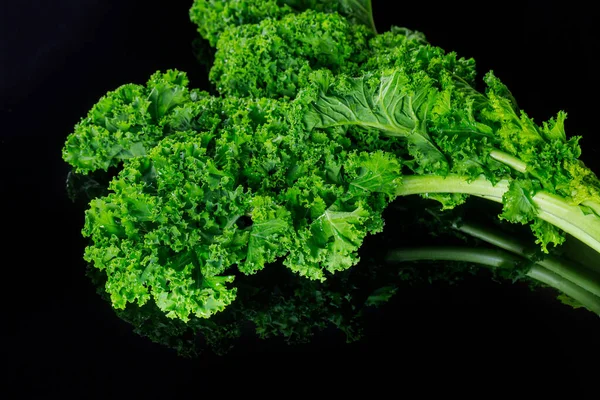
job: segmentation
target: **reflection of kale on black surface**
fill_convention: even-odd
[[[347,342],[353,342],[361,337],[360,317],[365,304],[369,306],[379,305],[386,300],[376,293],[377,299],[367,297],[366,301],[356,287],[349,286],[347,275],[323,284],[298,277],[284,269],[275,267],[270,269],[270,273],[248,277],[240,276],[238,296],[235,302],[223,312],[215,315],[209,319],[192,317],[186,323],[179,319],[168,318],[152,301],[141,306],[129,304],[122,310],[114,310],[119,317],[132,325],[136,333],[175,350],[182,356],[194,356],[207,349],[217,354],[226,354],[242,336],[262,339],[280,338],[289,344],[308,343],[313,335],[328,328],[336,328],[345,334]],[[96,287],[99,294],[106,300],[110,300],[104,289],[106,278],[104,272],[88,266],[88,275]]]
[[[411,246],[399,246],[389,243],[388,248],[393,249],[387,256],[388,261],[394,263],[408,263],[442,265],[446,268],[450,268],[454,265],[468,265],[473,273],[477,265],[490,268],[486,274],[499,281],[525,281],[531,288],[550,287],[554,289],[560,301],[575,308],[584,307],[595,313],[600,315],[600,278],[595,264],[585,265],[564,254],[562,248],[551,248],[547,253],[534,243],[527,230],[522,226],[508,224],[495,218],[496,213],[487,207],[482,207],[481,200],[471,199],[466,205],[450,212],[442,212],[438,206],[423,207],[410,210],[415,225],[427,231],[435,239],[429,241],[421,239],[420,243],[416,242]],[[405,207],[399,214],[404,216],[404,222],[411,218]],[[411,223],[403,226],[410,228]]]
[[[67,195],[72,202],[88,206],[87,205],[92,199],[105,196],[108,194],[108,186],[111,179],[116,175],[115,171],[109,170],[108,172],[100,170],[87,174],[82,174],[71,169],[67,175],[66,186]]]

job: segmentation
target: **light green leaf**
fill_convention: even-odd
[[[304,120],[308,130],[348,125],[353,125],[380,130],[385,135],[407,138],[409,151],[415,158],[422,171],[434,171],[444,174],[449,170],[446,158],[435,145],[428,133],[427,124],[436,100],[437,92],[425,78],[417,84],[410,83],[409,77],[399,70],[383,71],[379,76],[370,73],[358,78],[347,79],[339,78],[329,87],[323,87],[317,99],[306,113]]]

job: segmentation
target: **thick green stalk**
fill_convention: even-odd
[[[596,295],[600,298],[600,275],[597,274],[577,263],[548,254],[541,260],[535,263]],[[537,251],[531,246],[524,245],[521,241],[495,229],[472,222],[464,222],[453,227],[460,231],[515,254],[530,259]]]
[[[502,163],[508,166],[514,170],[523,173],[528,173],[537,178],[540,178],[535,171],[529,168],[527,163],[524,162],[518,158],[507,153],[497,150],[492,150],[490,153],[490,157],[497,161]],[[590,200],[582,202],[582,205],[588,207],[593,210],[596,214],[600,215],[600,204]]]
[[[403,176],[401,185],[397,189],[396,196],[402,196],[415,194],[434,193],[462,193],[495,199],[499,198],[501,203],[502,196],[509,188],[509,180],[501,180],[494,185],[483,176],[472,180],[467,177],[460,175],[450,175],[446,176],[434,175],[412,175],[410,176]]]
[[[490,151],[490,157],[504,164],[509,166],[513,169],[519,172],[523,173],[527,172],[527,164],[519,159],[507,153],[496,150]]]
[[[540,191],[534,195],[532,199],[538,211],[538,217],[570,234],[600,253],[600,219],[592,213],[586,213],[578,206],[568,204],[564,199],[544,191]],[[435,175],[415,175],[404,177],[396,193],[399,196],[430,193],[462,193],[476,196],[502,203],[502,197],[509,187],[509,180],[501,180],[494,185],[483,176],[470,180],[466,177],[458,175],[439,176]]]
[[[457,261],[474,263],[496,268],[511,268],[525,259],[499,249],[460,247],[421,247],[417,248],[402,249],[393,251],[388,254],[387,260],[391,262],[403,262],[431,260],[436,261]],[[595,295],[574,283],[540,265],[534,264],[526,275],[551,287],[570,297],[591,311],[600,316],[600,297]]]

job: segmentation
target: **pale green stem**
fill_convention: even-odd
[[[600,219],[592,213],[587,214],[578,206],[568,204],[564,199],[541,190],[531,198],[538,211],[538,217],[577,238],[600,253]],[[494,185],[483,176],[472,180],[460,175],[439,176],[435,175],[415,175],[403,177],[402,183],[398,188],[396,194],[400,196],[415,194],[436,193],[462,193],[477,196],[501,203],[504,193],[509,189],[509,180],[501,180]]]
[[[502,163],[511,167],[519,172],[524,173],[527,171],[527,164],[519,159],[507,153],[496,150],[490,151],[490,157]]]
[[[523,173],[528,172],[536,177],[538,176],[535,171],[528,169],[528,165],[524,162],[518,158],[507,153],[497,150],[492,150],[490,153],[490,157],[506,165],[519,172]],[[591,208],[596,214],[600,215],[600,205],[596,202],[589,200],[585,200],[581,205]]]

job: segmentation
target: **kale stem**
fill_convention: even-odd
[[[527,172],[527,164],[516,157],[504,152],[498,150],[494,150],[490,152],[490,157],[497,161],[507,165],[517,171],[523,173]]]
[[[450,175],[446,176],[436,175],[413,175],[402,177],[402,182],[395,195],[402,196],[415,194],[432,193],[462,193],[489,197],[502,199],[503,194],[509,189],[509,180],[501,180],[494,185],[483,176],[473,179],[460,175]]]
[[[473,263],[495,268],[512,268],[519,263],[523,262],[524,258],[514,255],[503,250],[497,249],[462,247],[429,247],[402,249],[391,251],[386,258],[390,262],[406,262],[430,260],[435,261],[456,261]],[[600,316],[600,298],[578,285],[538,264],[534,264],[526,274],[530,278],[543,283],[570,297],[591,311]]]
[[[539,176],[537,172],[529,168],[527,164],[518,158],[507,153],[498,150],[494,150],[490,152],[490,157],[497,161],[502,163],[521,173],[526,173],[526,172],[539,179]],[[591,200],[587,200],[582,203],[582,205],[591,208],[596,214],[600,215],[600,204]]]
[[[540,191],[533,196],[533,201],[538,211],[538,217],[570,234],[600,253],[600,219],[593,213],[585,213],[581,207],[569,204],[562,198],[544,191]],[[402,183],[398,188],[396,195],[401,196],[414,194],[437,193],[461,193],[480,197],[501,203],[504,193],[509,189],[509,180],[501,180],[494,185],[483,176],[473,179],[464,176],[456,175],[441,176],[437,175],[414,175],[403,177]]]

